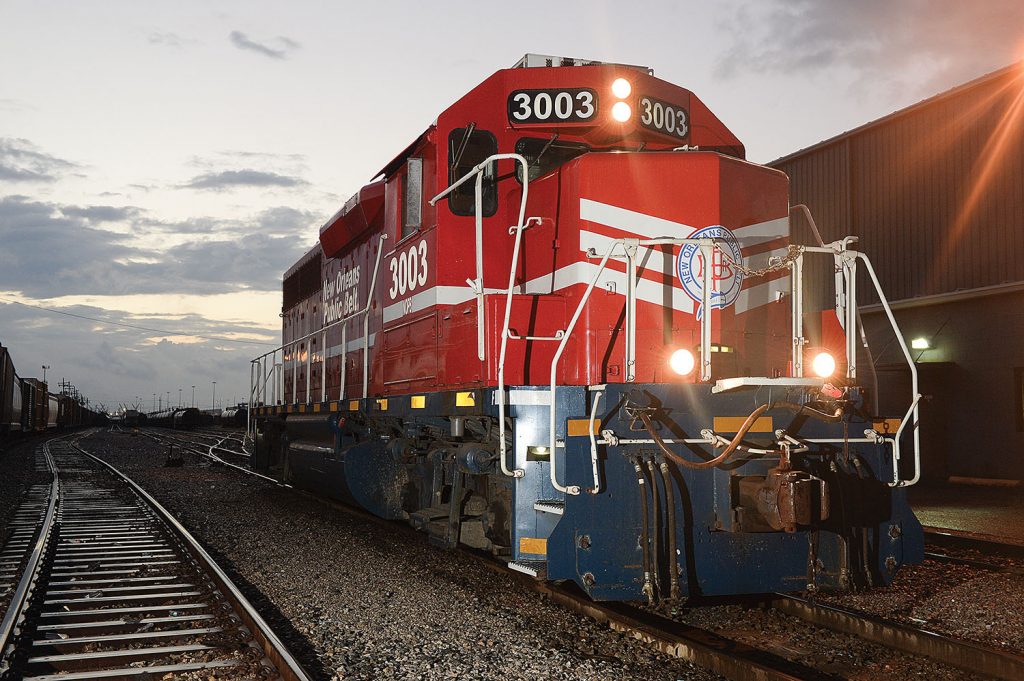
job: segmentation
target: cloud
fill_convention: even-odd
[[[840,68],[850,71],[858,89],[885,87],[914,90],[916,95],[926,94],[966,81],[1017,60],[1021,42],[1020,28],[1024,23],[1024,4],[1018,0],[991,0],[982,6],[957,0],[862,0],[858,2],[819,2],[815,0],[760,0],[737,5],[727,22],[737,36],[734,44],[716,63],[717,75],[730,78],[744,72],[807,75],[836,73]]]
[[[182,186],[186,188],[220,191],[243,187],[294,187],[306,185],[307,182],[296,176],[283,175],[273,172],[250,169],[227,170],[199,175]]]
[[[252,40],[243,32],[236,30],[230,33],[229,38],[233,45],[239,49],[251,51],[273,59],[283,60],[293,51],[301,47],[300,43],[284,36],[279,36],[271,41],[281,46],[276,48],[269,45]]]
[[[0,301],[0,328],[4,329],[4,344],[9,347],[16,368],[23,376],[39,376],[41,364],[50,365],[49,377],[56,383],[63,379],[71,381],[95,404],[102,401],[109,408],[140,399],[146,410],[151,410],[155,392],[164,400],[168,391],[176,404],[180,387],[183,401],[191,402],[193,384],[197,403],[206,409],[211,405],[211,380],[217,380],[217,402],[230,403],[233,399],[244,400],[248,391],[249,359],[269,348],[265,346],[210,341],[194,342],[196,335],[251,338],[263,342],[277,343],[278,334],[246,325],[195,315],[180,315],[173,319],[145,317],[89,305],[76,305],[54,308],[66,312],[118,322],[167,329],[167,335],[102,324]]]
[[[317,221],[318,216],[311,212],[284,206],[280,206],[264,210],[255,217],[255,222],[262,230],[277,233],[290,233],[297,234],[310,227]]]
[[[139,217],[143,211],[138,208],[130,206],[123,207],[105,206],[87,206],[83,207],[65,206],[60,209],[63,214],[70,217],[79,217],[94,222],[125,222]]]
[[[68,295],[203,294],[239,291],[279,291],[281,275],[311,244],[300,236],[312,225],[312,214],[287,207],[271,208],[247,219],[228,220],[198,216],[182,222],[163,222],[134,207],[90,206],[67,206],[11,195],[0,200],[0,290],[15,290],[33,298],[50,298]],[[138,239],[148,230],[185,236],[188,240],[168,248],[140,246],[139,242],[159,244],[159,239]],[[106,229],[103,225],[120,222],[132,226],[131,235]]]
[[[0,137],[0,180],[15,182],[54,182],[63,172],[79,167],[74,163],[45,153],[27,139]]]
[[[173,48],[179,48],[186,45],[197,44],[197,40],[184,38],[173,32],[165,32],[155,31],[149,34],[147,40],[150,44],[163,46]]]
[[[306,159],[306,155],[298,153],[284,154],[239,150],[223,150],[215,153],[221,160],[226,159],[232,161],[271,163],[303,164]],[[204,166],[217,161],[196,156],[191,159],[195,165]]]

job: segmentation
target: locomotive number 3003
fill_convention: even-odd
[[[597,112],[597,97],[594,90],[581,88],[571,88],[562,90],[546,89],[513,91],[508,97],[508,112],[509,120],[515,123],[557,123],[582,122],[591,120]]]
[[[423,240],[391,258],[389,262],[389,267],[392,279],[388,294],[391,299],[425,286],[428,274],[427,249],[427,242]]]
[[[643,127],[654,131],[683,139],[687,137],[689,130],[687,110],[683,107],[645,96],[640,99],[640,122]]]

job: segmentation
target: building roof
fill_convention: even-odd
[[[912,114],[929,107],[939,102],[958,96],[964,92],[999,79],[1015,75],[1019,77],[1024,77],[1024,60],[1002,68],[973,80],[940,93],[907,107],[842,133],[769,162],[765,165],[775,167],[792,159],[837,143],[871,129],[885,125],[896,119]]]

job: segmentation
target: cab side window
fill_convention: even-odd
[[[477,129],[472,124],[464,128],[455,128],[450,134],[448,139],[449,185],[460,179],[477,165],[498,151],[497,138],[490,132]],[[449,207],[453,214],[458,215],[470,216],[475,214],[475,180],[469,180],[449,195]],[[497,188],[495,163],[491,163],[483,173],[482,200],[482,213],[484,217],[494,215],[497,209]]]
[[[421,158],[409,158],[407,162],[402,186],[403,216],[400,240],[420,230],[422,226],[422,212],[423,162]]]

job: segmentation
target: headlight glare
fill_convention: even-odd
[[[631,118],[632,112],[630,105],[622,100],[613,105],[611,112],[613,119],[621,123],[625,123]]]
[[[690,374],[695,368],[695,358],[692,352],[686,349],[678,349],[672,353],[669,362],[671,369],[678,374],[682,376]]]
[[[836,369],[836,362],[833,356],[827,352],[821,352],[813,357],[811,364],[812,369],[817,376],[821,378],[827,378],[833,375]]]

